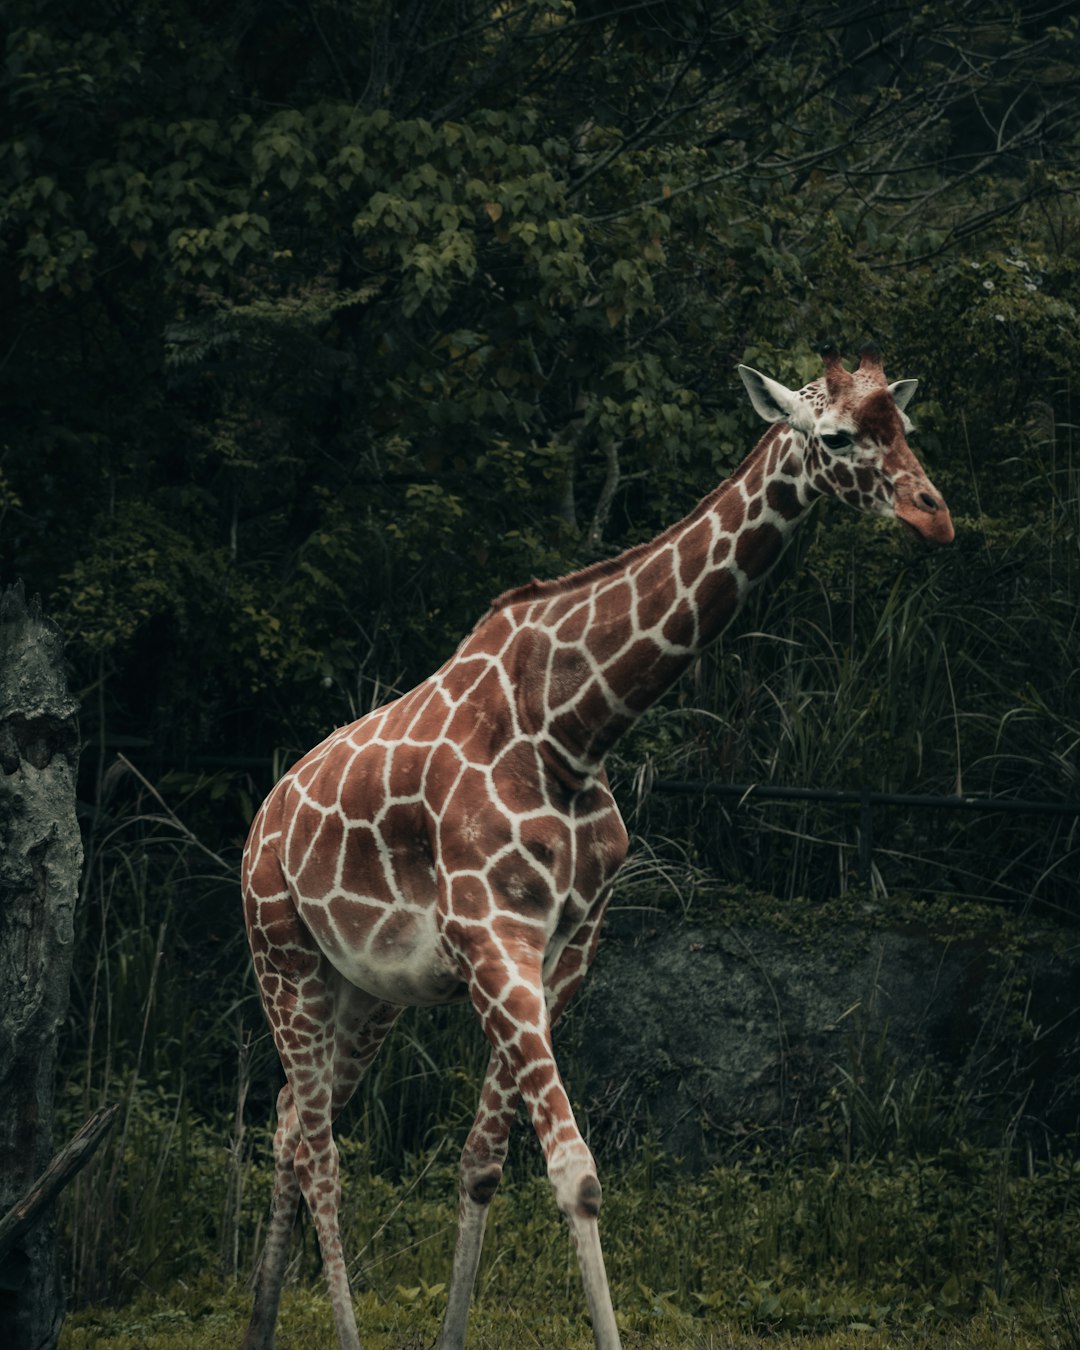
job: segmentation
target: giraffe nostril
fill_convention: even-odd
[[[936,498],[928,492],[919,492],[916,497],[916,504],[928,512],[935,512],[939,509],[940,504]]]

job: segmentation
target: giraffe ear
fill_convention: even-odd
[[[796,393],[780,383],[741,363],[738,370],[755,409],[762,418],[768,422],[788,421],[799,430],[809,429],[806,406]]]
[[[903,411],[913,396],[917,387],[918,379],[907,379],[892,383],[888,387],[893,396],[898,408]]]

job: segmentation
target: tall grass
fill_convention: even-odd
[[[197,1096],[213,1110],[221,1100],[220,1058],[227,1052],[230,1019],[245,999],[240,944],[214,936],[200,947],[196,917],[211,910],[234,879],[230,864],[204,846],[151,785],[121,759],[99,778],[96,803],[89,823],[69,1016],[62,1052],[63,1077],[58,1105],[61,1122],[75,1123],[108,1101],[124,1105],[114,1133],[65,1195],[65,1215],[69,1233],[66,1279],[75,1300],[100,1300],[141,1284],[186,1220],[174,1201],[198,1182],[202,1160],[194,1155],[189,1077],[195,1074]],[[225,999],[208,997],[208,990],[220,990],[224,971]]]
[[[248,1276],[256,1257],[270,1192],[268,1150],[281,1071],[254,987],[240,913],[237,839],[220,853],[205,847],[187,821],[221,811],[224,777],[175,777],[158,788],[122,759],[103,778],[89,830],[70,1013],[63,1039],[57,1134],[70,1131],[102,1103],[121,1101],[123,1108],[112,1135],[64,1195],[67,1288],[75,1304],[122,1300],[176,1275],[188,1252],[213,1253],[212,1265],[225,1282]],[[351,1108],[352,1130],[368,1156],[392,1174],[408,1166],[409,1157],[450,1137],[460,1147],[477,1106],[488,1050],[468,1007],[407,1011],[359,1090]]]
[[[884,1035],[872,1037],[854,1021],[846,1061],[810,1122],[774,1154],[746,1146],[703,1176],[691,1177],[652,1143],[625,1152],[612,1131],[599,1142],[606,1195],[604,1227],[618,1302],[632,1315],[697,1326],[702,1318],[752,1327],[881,1324],[1017,1300],[1053,1304],[1052,1269],[1069,1286],[1080,1284],[1080,1231],[1071,1196],[1080,1173],[1065,1152],[1018,1152],[1005,1124],[995,1145],[968,1143],[968,1100],[925,1068],[902,1074]],[[128,774],[129,798],[114,797],[92,859],[94,877],[84,916],[87,959],[78,986],[65,1102],[70,1124],[105,1099],[123,1101],[122,1125],[63,1201],[69,1284],[74,1304],[127,1303],[141,1292],[205,1286],[210,1272],[221,1289],[248,1282],[258,1259],[272,1185],[272,1107],[279,1074],[247,976],[247,950],[227,941],[205,980],[195,965],[195,942],[181,902],[192,876],[234,907],[230,924],[239,925],[229,859],[206,857],[159,795]],[[487,1051],[468,1007],[407,1013],[340,1124],[344,1233],[354,1286],[386,1304],[410,1292],[440,1311],[456,1222],[456,1159],[476,1106]],[[574,1261],[529,1127],[523,1120],[513,1138],[508,1186],[496,1202],[479,1287],[481,1301],[525,1300],[573,1323],[581,1315]],[[698,879],[687,862],[663,865],[643,852],[629,888],[645,903],[661,874],[693,886]],[[288,1278],[303,1285],[319,1276],[319,1252],[302,1218]],[[574,1041],[586,1031],[571,1013],[559,1046],[572,1094],[588,1094],[575,1069]]]
[[[859,1150],[848,1160],[808,1151],[777,1157],[757,1151],[691,1178],[654,1145],[621,1162],[607,1159],[602,1226],[616,1305],[632,1326],[682,1326],[688,1333],[708,1327],[821,1330],[859,1322],[869,1327],[932,1326],[944,1319],[1027,1308],[1033,1320],[1058,1318],[1064,1292],[1080,1290],[1080,1217],[1074,1204],[1080,1165],[1062,1154],[1021,1159],[955,1139],[931,1153]],[[343,1233],[358,1303],[421,1302],[438,1318],[444,1306],[456,1217],[456,1149],[440,1143],[410,1158],[396,1177],[374,1166],[370,1146],[347,1126],[341,1132]],[[205,1302],[220,1246],[221,1204],[231,1165],[218,1124],[191,1120],[187,1145],[190,1161],[182,1191],[172,1157],[181,1147],[177,1136],[129,1134],[131,1156],[151,1152],[175,1183],[154,1196],[133,1197],[132,1204],[177,1207],[171,1237],[146,1226],[123,1254],[129,1282],[117,1288],[115,1301],[125,1303],[141,1292],[199,1289]],[[479,1311],[510,1307],[551,1324],[581,1325],[582,1305],[571,1245],[542,1170],[519,1156],[493,1205],[477,1289]],[[256,1147],[232,1230],[241,1284],[256,1260],[273,1170],[264,1148]],[[319,1287],[320,1265],[309,1225],[302,1220],[295,1238],[288,1283]],[[169,1108],[147,1096],[134,1113],[148,1122],[165,1122]],[[128,1184],[138,1186],[137,1165]]]
[[[1080,571],[1076,564],[1076,498],[1052,502],[1053,530],[1044,521],[1019,535],[988,536],[963,522],[955,551],[931,556],[913,552],[887,529],[847,550],[844,542],[867,523],[830,520],[827,544],[810,529],[786,567],[791,576],[755,599],[718,646],[704,655],[689,686],[643,724],[615,771],[625,785],[646,761],[651,780],[671,778],[843,789],[1064,801],[1080,801],[1080,680],[1077,676]],[[638,833],[694,840],[694,861],[779,897],[837,895],[867,881],[873,891],[960,895],[1020,907],[1035,905],[1072,915],[1078,911],[1074,878],[1080,858],[1080,818],[873,807],[871,877],[859,876],[860,810],[816,803],[677,801],[647,792],[636,805],[632,821]]]

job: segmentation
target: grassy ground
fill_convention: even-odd
[[[894,1154],[843,1163],[829,1157],[774,1159],[759,1153],[691,1177],[645,1148],[610,1177],[602,1223],[613,1297],[628,1350],[747,1350],[759,1346],[836,1350],[898,1347],[1080,1350],[1080,1162],[1070,1154],[1035,1159],[962,1142],[931,1156]],[[187,1147],[209,1167],[172,1193],[167,1212],[152,1192],[154,1223],[145,1227],[133,1187],[128,1240],[103,1252],[117,1277],[90,1306],[71,1314],[61,1341],[62,1350],[205,1350],[239,1345],[250,1309],[249,1280],[261,1241],[270,1181],[264,1165],[251,1161],[245,1186],[230,1192],[224,1148],[212,1152],[199,1127]],[[413,1160],[398,1179],[371,1168],[364,1148],[345,1138],[342,1221],[362,1342],[370,1350],[420,1350],[433,1345],[444,1309],[456,1218],[456,1165],[437,1151]],[[523,1162],[493,1201],[470,1329],[470,1348],[590,1350],[592,1343],[571,1246],[543,1174]],[[294,1240],[278,1340],[279,1350],[331,1347],[335,1342],[311,1226],[302,1221]],[[219,1226],[233,1194],[237,1221]]]
[[[1010,1122],[976,1142],[949,1085],[926,1073],[904,1081],[888,1055],[865,1054],[817,1118],[788,1148],[743,1145],[722,1163],[692,1174],[648,1140],[601,1163],[605,1194],[601,1226],[612,1292],[627,1350],[745,1350],[762,1345],[824,1350],[888,1347],[1080,1349],[1080,1155],[1075,1141],[1017,1140]],[[206,1350],[239,1345],[250,1307],[249,1283],[265,1234],[272,1176],[266,1146],[270,1131],[199,1119],[181,1100],[135,1083],[123,1131],[69,1188],[61,1209],[72,1314],[61,1342],[65,1350]],[[416,1350],[433,1345],[443,1313],[456,1224],[458,1175],[449,1131],[432,1147],[388,1170],[373,1154],[371,1121],[362,1116],[341,1132],[342,1231],[363,1344],[369,1349]],[[492,1202],[470,1331],[470,1348],[588,1350],[592,1345],[573,1251],[532,1138],[522,1130],[512,1145],[507,1179]],[[302,1216],[294,1236],[278,1343],[281,1350],[335,1344],[312,1227]]]
[[[1042,1350],[1045,1346],[1069,1350],[1077,1344],[1066,1322],[1050,1325],[1029,1314],[985,1314],[918,1330],[873,1328],[859,1323],[822,1333],[740,1331],[715,1322],[661,1317],[651,1319],[647,1312],[621,1319],[625,1350],[838,1350]],[[237,1289],[229,1293],[203,1296],[179,1289],[173,1298],[148,1298],[122,1310],[86,1310],[67,1319],[59,1350],[215,1350],[240,1344],[249,1309],[248,1294]],[[572,1321],[521,1301],[502,1307],[481,1300],[470,1319],[470,1350],[592,1350],[593,1341],[584,1318]],[[441,1310],[437,1299],[394,1300],[385,1304],[369,1293],[354,1300],[364,1350],[426,1350],[435,1343]],[[287,1291],[279,1320],[278,1350],[310,1350],[335,1344],[328,1303],[321,1289]]]

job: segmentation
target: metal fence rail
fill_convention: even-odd
[[[885,805],[937,810],[953,810],[1038,815],[1080,817],[1080,802],[1044,801],[1026,799],[924,794],[889,793],[870,790],[819,789],[755,784],[733,784],[708,781],[658,779],[651,783],[650,790],[674,795],[736,798],[738,805],[757,800],[806,801],[859,806],[858,863],[860,878],[869,882],[873,847],[873,807]]]
[[[736,804],[762,800],[818,802],[843,806],[854,805],[860,808],[857,857],[860,879],[869,882],[873,848],[873,807],[878,806],[896,806],[920,809],[1080,817],[1080,801],[1058,801],[952,795],[889,793],[865,789],[853,790],[808,788],[749,783],[736,784],[702,780],[679,780],[657,779],[651,783],[650,790],[675,795],[736,799]],[[274,761],[269,757],[254,757],[239,755],[200,755],[188,757],[184,767],[213,769],[221,768],[271,771]],[[146,763],[145,751],[151,751],[150,762],[159,767],[164,763],[163,757],[153,752],[152,742],[136,737],[109,736],[104,745],[108,750],[124,750]],[[90,748],[100,748],[101,742],[90,741]]]

